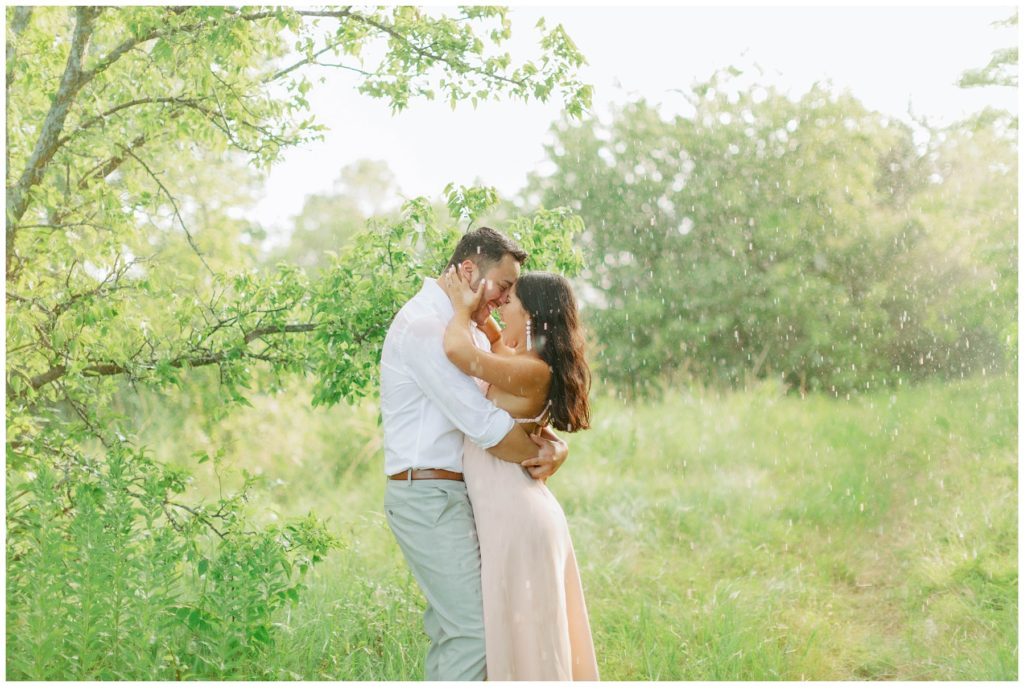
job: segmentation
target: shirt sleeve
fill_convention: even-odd
[[[480,447],[487,449],[499,443],[515,426],[512,416],[488,400],[472,378],[462,372],[448,359],[443,350],[444,324],[437,318],[424,316],[410,322],[400,342],[400,352],[405,366],[416,383],[424,393],[456,427]]]

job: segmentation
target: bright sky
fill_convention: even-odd
[[[511,8],[513,39],[508,43],[515,64],[535,54],[537,18],[544,16],[549,27],[561,22],[590,63],[582,73],[583,80],[594,85],[594,114],[606,118],[609,105],[643,97],[661,104],[666,115],[683,112],[684,100],[674,89],[685,89],[727,65],[762,68],[765,80],[799,97],[817,80],[831,80],[835,87],[848,89],[868,107],[905,120],[909,104],[916,114],[943,125],[989,105],[1017,111],[1017,94],[1013,89],[996,87],[961,89],[954,84],[964,70],[984,66],[994,50],[1018,42],[1017,28],[995,28],[991,24],[1012,14],[1012,7],[793,7],[785,8],[619,7]],[[247,215],[267,228],[280,229],[290,225],[289,219],[301,210],[305,195],[329,189],[343,166],[362,158],[386,160],[406,197],[439,195],[449,180],[461,184],[481,183],[496,187],[501,195],[511,198],[524,184],[528,173],[541,167],[550,124],[561,116],[560,103],[488,102],[474,110],[468,103],[453,110],[440,102],[414,101],[406,111],[392,117],[385,103],[355,93],[356,76],[349,72],[325,69],[326,83],[313,86],[310,101],[318,121],[330,127],[323,142],[291,150],[269,175],[263,200]]]

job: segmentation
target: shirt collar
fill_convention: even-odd
[[[454,308],[449,297],[437,282],[435,278],[426,277],[420,293],[424,296],[434,309],[440,315],[446,320],[450,320],[454,315]],[[477,323],[471,319],[470,323],[474,328],[479,329]]]
[[[420,293],[425,297],[438,314],[449,320],[454,315],[454,308],[448,296],[438,283],[435,278],[426,277]]]

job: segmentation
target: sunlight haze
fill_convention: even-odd
[[[641,98],[660,104],[664,115],[685,114],[684,90],[730,64],[753,74],[762,69],[762,79],[799,98],[816,81],[830,80],[837,89],[847,89],[871,109],[908,121],[908,107],[934,124],[947,124],[988,106],[1017,111],[1017,93],[1005,87],[961,89],[955,83],[964,71],[986,65],[993,51],[1016,41],[1016,29],[991,26],[1012,14],[1009,7],[972,7],[840,8],[836,7],[738,8],[660,7],[638,9],[613,7],[532,8],[510,8],[513,37],[507,44],[515,64],[536,53],[536,21],[543,16],[550,27],[560,22],[589,61],[581,78],[594,86],[593,114],[606,119],[610,106]],[[463,102],[454,110],[440,101],[413,100],[405,111],[393,116],[385,103],[356,93],[357,76],[344,70],[324,68],[314,75],[310,101],[317,120],[329,127],[323,142],[287,151],[267,179],[264,198],[246,215],[280,237],[309,194],[329,189],[344,166],[363,158],[384,160],[393,171],[404,197],[437,197],[447,183],[492,185],[505,197],[513,197],[523,186],[530,171],[542,171],[549,126],[561,116],[562,103],[555,96],[548,102],[483,102],[475,109]]]

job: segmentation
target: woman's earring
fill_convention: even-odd
[[[531,319],[527,319],[526,328],[526,350],[528,351],[532,350],[531,325]]]

